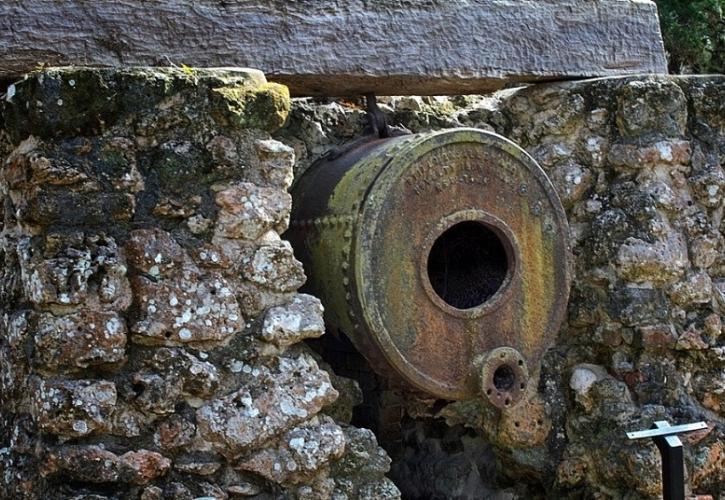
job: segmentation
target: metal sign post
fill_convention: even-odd
[[[685,500],[683,444],[677,435],[707,428],[707,424],[703,422],[673,426],[665,421],[656,421],[651,429],[627,433],[627,437],[632,440],[651,438],[659,449],[662,459],[663,500]]]

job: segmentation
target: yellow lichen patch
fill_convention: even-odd
[[[212,99],[214,103],[215,118],[225,125],[237,127],[252,128],[257,128],[270,132],[277,130],[285,123],[291,107],[289,91],[285,86],[274,83],[266,83],[256,87],[241,85],[220,87],[212,89]]]
[[[551,429],[551,421],[547,414],[545,405],[541,397],[536,391],[536,383],[528,383],[526,394],[521,403],[502,413],[501,419],[499,423],[497,439],[501,445],[515,447],[530,447],[540,445],[544,443]]]

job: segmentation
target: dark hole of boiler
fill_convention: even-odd
[[[495,371],[493,377],[493,383],[497,390],[502,391],[510,391],[514,386],[516,377],[514,372],[512,368],[507,365],[500,365]]]
[[[467,221],[456,224],[448,229],[435,241],[428,257],[428,274],[431,285],[440,298],[450,305],[458,309],[469,309],[481,305],[498,291],[507,276],[508,268],[508,260],[504,246],[495,232],[479,222]]]

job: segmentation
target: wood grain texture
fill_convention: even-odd
[[[0,80],[17,77],[41,65],[144,66],[182,64],[196,67],[243,66],[262,69],[269,79],[287,84],[294,95],[344,95],[373,91],[381,95],[478,93],[499,88],[507,83],[649,73],[666,73],[666,63],[655,4],[648,0],[201,0],[123,0],[109,1],[3,0],[0,4]]]

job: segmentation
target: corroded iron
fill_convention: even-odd
[[[329,330],[347,335],[376,371],[399,380],[436,397],[452,400],[483,396],[500,409],[514,405],[522,395],[531,373],[553,341],[565,313],[570,283],[570,251],[566,216],[550,181],[533,159],[514,143],[498,135],[475,129],[452,130],[383,139],[373,139],[321,160],[304,173],[293,188],[292,224],[288,235],[309,276],[308,289],[323,300]]]

